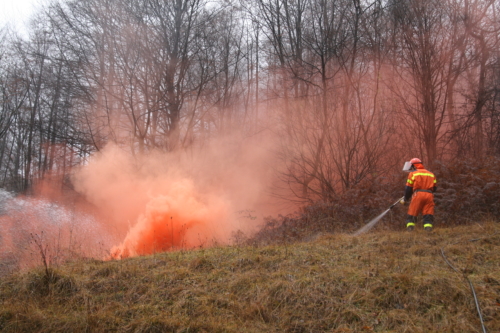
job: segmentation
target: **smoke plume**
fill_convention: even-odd
[[[99,222],[97,215],[90,211],[80,203],[72,203],[70,208],[61,200],[55,200],[55,189],[51,198],[42,198],[40,193],[30,197],[16,196],[0,188],[0,276],[21,269],[33,267],[41,264],[41,260],[45,260],[45,264],[52,266],[77,257],[102,257],[106,252],[105,246],[110,246],[114,240],[106,227]],[[42,186],[47,189],[49,185]]]
[[[268,192],[273,175],[270,140],[232,138],[219,140],[203,147],[175,153],[150,152],[142,155],[134,155],[114,145],[109,145],[94,156],[86,166],[80,168],[72,178],[76,190],[105,213],[114,232],[122,236],[123,241],[112,248],[110,252],[112,258],[121,258],[177,249],[187,249],[229,243],[234,232],[240,230],[246,233],[254,231],[258,224],[259,218],[276,212],[276,206]]]

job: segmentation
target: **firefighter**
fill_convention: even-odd
[[[426,170],[421,160],[417,158],[414,158],[405,163],[404,171],[409,171],[405,189],[404,197],[400,203],[404,205],[410,201],[406,221],[407,230],[412,231],[414,230],[417,217],[421,212],[423,216],[424,230],[432,232],[434,216],[434,196],[433,194],[436,190],[436,176],[431,172]]]

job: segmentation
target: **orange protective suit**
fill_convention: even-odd
[[[422,212],[424,223],[424,228],[431,229],[434,218],[434,197],[433,192],[435,192],[437,183],[435,175],[424,168],[423,164],[419,163],[420,164],[414,164],[416,170],[409,173],[406,184],[405,201],[407,201],[411,198],[411,202],[408,211],[407,220],[407,227],[414,227],[418,215]]]

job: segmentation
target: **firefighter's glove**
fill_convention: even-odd
[[[404,198],[400,200],[400,203],[403,205],[407,204],[406,203],[405,199]]]

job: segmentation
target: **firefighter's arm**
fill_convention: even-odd
[[[413,183],[412,178],[413,176],[413,172],[411,172],[408,176],[406,183],[404,195],[403,199],[401,199],[400,203],[403,205],[410,201],[411,198],[413,193]]]
[[[409,186],[406,186],[405,189],[404,198],[399,202],[404,205],[407,202],[409,202],[413,193],[413,187]]]
[[[405,189],[404,200],[406,201],[410,201],[411,198],[413,194],[413,187],[411,186],[406,186]]]

